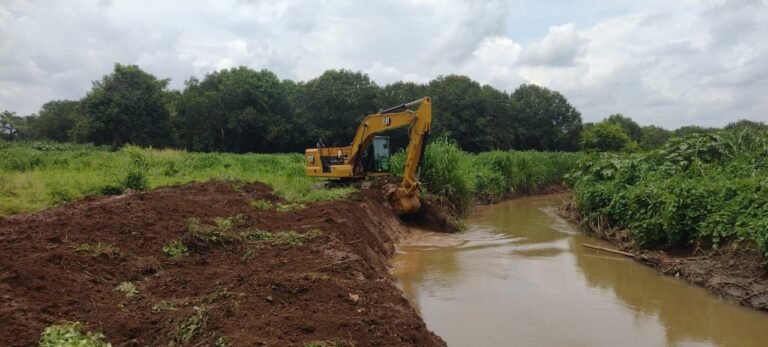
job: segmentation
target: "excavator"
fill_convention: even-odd
[[[383,187],[385,198],[399,215],[412,214],[418,212],[421,206],[419,195],[420,182],[416,178],[417,171],[420,166],[431,124],[431,100],[428,96],[421,99],[389,108],[365,117],[359,125],[350,145],[345,147],[325,147],[322,141],[318,141],[317,147],[305,149],[305,170],[308,176],[329,178],[343,180],[358,180],[370,177],[387,176],[389,164],[389,138],[380,134],[394,129],[410,126],[409,137],[402,181],[398,184],[388,184]]]

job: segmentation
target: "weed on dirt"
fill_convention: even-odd
[[[306,241],[308,241],[322,235],[322,231],[315,229],[302,233],[298,233],[292,230],[285,231],[269,232],[258,230],[253,230],[240,233],[239,239],[244,242],[249,242],[267,241],[275,245],[281,245],[286,244],[292,246],[301,246]]]
[[[195,306],[191,315],[184,318],[177,326],[172,337],[173,341],[168,345],[173,346],[186,344],[188,342],[194,337],[202,333],[205,329],[209,315],[209,308],[206,306]]]
[[[111,344],[103,341],[105,337],[101,332],[83,332],[83,327],[81,322],[68,322],[54,325],[47,327],[43,332],[38,343],[38,347],[111,347]]]
[[[164,254],[170,257],[178,257],[189,254],[189,249],[183,243],[178,240],[173,240],[170,244],[163,246],[162,250]]]
[[[258,209],[264,210],[268,210],[272,209],[273,205],[270,201],[263,199],[257,199],[259,200],[255,200],[251,201],[251,206]]]
[[[119,248],[111,244],[99,242],[94,244],[84,243],[76,246],[72,246],[75,252],[80,253],[84,253],[93,257],[104,257],[112,259],[115,258],[122,258],[127,255]]]
[[[136,287],[132,282],[129,282],[125,281],[127,282],[122,282],[117,286],[113,290],[123,294],[127,297],[129,298],[134,297],[140,294],[139,290]]]

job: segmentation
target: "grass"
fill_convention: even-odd
[[[303,154],[259,154],[197,153],[168,149],[145,149],[129,146],[115,152],[88,145],[4,142],[0,146],[0,190],[0,216],[40,210],[72,201],[88,195],[106,195],[119,194],[128,189],[139,191],[164,186],[215,180],[234,180],[263,182],[273,188],[276,194],[289,201],[302,202],[329,200],[345,196],[355,190],[351,188],[313,189],[317,179],[305,176]]]
[[[111,244],[98,242],[94,244],[84,243],[73,247],[74,251],[78,253],[84,253],[89,255],[93,257],[105,257],[110,259],[117,258],[122,258],[126,256],[125,252],[124,252],[119,248]]]
[[[494,151],[475,154],[464,152],[454,143],[447,140],[439,139],[428,145],[425,151],[424,160],[419,178],[425,191],[434,194],[445,196],[461,210],[467,210],[476,201],[497,201],[512,196],[532,194],[543,188],[552,185],[562,184],[564,176],[575,168],[583,153],[516,151]],[[392,156],[391,162],[392,172],[397,175],[402,173],[405,153],[401,151]]]
[[[83,332],[83,327],[81,322],[68,322],[49,326],[43,332],[38,343],[38,347],[111,347],[111,344],[103,341],[105,337],[101,332]]]
[[[245,216],[241,215],[226,218],[222,217],[215,217],[213,220],[215,225],[207,225],[201,224],[197,218],[190,218],[188,221],[188,230],[192,236],[201,241],[208,243],[221,243],[221,244],[233,241],[237,239],[237,236],[233,233],[233,229],[243,225],[245,221]]]
[[[179,345],[183,345],[190,341],[194,337],[202,333],[205,329],[209,315],[209,308],[206,306],[195,306],[192,313],[181,321],[177,326],[172,336],[173,340],[170,346]]]
[[[163,253],[172,258],[183,256],[189,254],[189,250],[180,240],[175,240],[162,248]]]
[[[252,230],[240,233],[239,239],[244,242],[253,242],[266,241],[276,245],[281,245],[300,246],[304,244],[304,242],[315,238],[323,234],[321,230],[313,229],[303,233],[298,233],[292,230],[284,231],[270,232],[258,230]]]
[[[123,294],[127,297],[129,298],[134,297],[140,294],[139,290],[136,287],[132,282],[122,282],[117,286],[116,286],[114,290]]]
[[[575,204],[585,223],[606,225],[631,231],[637,248],[665,248],[688,245],[697,240],[709,241],[715,247],[729,240],[747,240],[756,246],[764,256],[768,257],[768,165],[768,131],[751,129],[737,129],[713,134],[695,134],[671,140],[659,149],[644,153],[590,155],[581,161],[578,168],[569,178],[574,191]]]

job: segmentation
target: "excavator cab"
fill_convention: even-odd
[[[369,176],[377,174],[388,174],[390,170],[390,145],[389,136],[375,136],[373,139],[371,144],[363,156],[363,164]]]

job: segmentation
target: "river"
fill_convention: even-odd
[[[581,234],[554,213],[554,208],[562,202],[563,196],[549,195],[511,200],[505,202],[476,208],[465,221],[468,227],[466,232],[454,235],[426,233],[401,246],[394,260],[393,273],[406,296],[432,330],[451,346],[768,346],[768,314],[722,300],[709,292],[672,277],[661,275],[653,269],[622,256],[585,248],[583,242],[610,248],[608,244]]]

